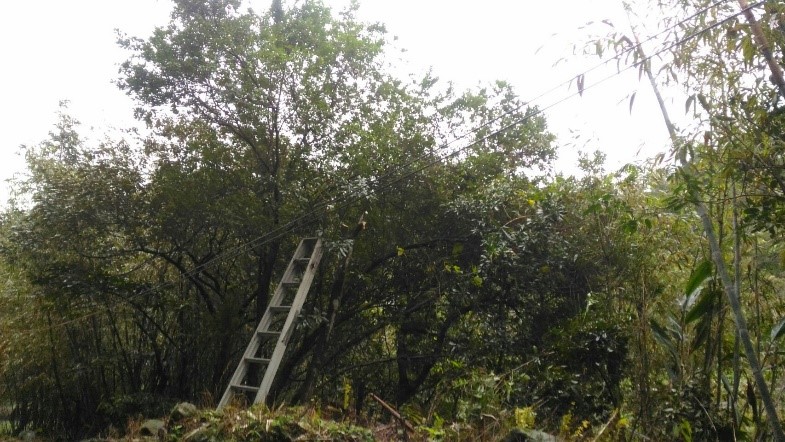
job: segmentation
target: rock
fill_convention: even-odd
[[[553,435],[537,430],[524,430],[530,441],[539,442],[557,442],[561,439]]]
[[[557,437],[537,430],[531,430],[529,429],[523,430],[516,428],[511,431],[501,442],[526,442],[530,441],[537,442],[558,442],[559,440]]]
[[[36,432],[31,430],[26,430],[21,432],[18,436],[18,438],[22,441],[35,441],[37,438]]]
[[[174,406],[170,414],[170,421],[176,422],[192,417],[197,414],[198,408],[193,404],[186,402],[181,402]]]
[[[166,425],[163,420],[153,419],[149,419],[142,424],[140,428],[140,436],[152,436],[162,438],[166,435]]]

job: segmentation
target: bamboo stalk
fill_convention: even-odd
[[[707,207],[700,199],[695,188],[687,185],[690,198],[701,221],[710,247],[712,259],[722,283],[723,287],[734,317],[737,330],[759,392],[765,408],[774,439],[779,442],[785,442],[785,434],[779,421],[778,415],[767,384],[763,375],[760,362],[750,337],[747,325],[739,299],[736,294],[735,287],[725,263]],[[663,99],[650,68],[638,37],[633,31],[637,50],[646,73],[661,110],[674,150],[678,150],[680,146],[680,141],[670,118]],[[686,155],[677,155],[684,170],[689,173],[691,169],[691,164]],[[783,81],[782,93],[785,97],[785,81]],[[744,0],[739,0],[741,4],[747,5]],[[783,75],[779,70],[779,79]]]

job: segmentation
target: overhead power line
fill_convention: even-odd
[[[428,155],[421,155],[398,168],[399,175],[385,183],[380,179],[376,179],[377,185],[370,193],[377,194],[383,193],[398,183],[434,165],[453,157],[510,129],[562,103],[627,71],[638,67],[656,57],[733,20],[747,11],[763,5],[765,1],[760,1],[744,9],[687,36],[632,64],[589,85],[584,86],[581,91],[570,94],[509,123],[502,127],[453,151],[435,156],[419,166],[411,167],[417,162],[428,159]],[[282,225],[245,243],[229,249],[187,272],[181,272],[178,276],[181,281],[196,275],[220,261],[237,256],[253,248],[265,245],[282,237],[296,228],[310,224],[329,207],[338,208],[346,208],[362,200],[363,196],[346,197],[339,194],[315,204],[312,209]],[[103,307],[80,316],[28,332],[41,331],[59,328],[87,319],[100,313],[108,307]],[[523,105],[501,115],[440,147],[439,150],[444,151],[455,142],[481,130],[521,109]],[[176,284],[176,282],[164,282],[143,291],[122,299],[130,303],[132,299],[151,294],[164,288]],[[721,0],[696,13],[657,35],[672,29],[718,5],[729,0]],[[535,97],[532,101],[539,99],[570,83],[572,79]],[[583,72],[582,76],[608,63],[606,61]],[[637,49],[640,45],[632,45],[621,53],[624,54]],[[391,177],[393,172],[388,172],[383,178]],[[655,37],[650,37],[642,42],[650,41]]]
[[[437,149],[443,151],[460,141],[484,129],[505,118],[510,116],[526,107],[530,107],[532,103],[554,93],[563,87],[568,86],[579,77],[583,77],[615,60],[620,60],[628,54],[636,52],[641,45],[651,41],[662,35],[675,29],[697,17],[722,4],[731,2],[733,0],[718,0],[659,32],[644,39],[641,43],[629,46],[610,59],[602,61],[577,75],[573,76],[529,100],[499,115],[442,145]],[[584,87],[577,93],[571,94],[547,106],[539,111],[546,110],[580,94],[584,91],[620,74],[630,68],[620,71],[588,87]],[[425,153],[399,165],[398,170],[407,168],[418,162],[428,158]],[[689,39],[688,37],[652,55],[657,56]],[[396,172],[392,170],[377,178],[377,182],[382,181]],[[359,178],[357,174],[347,180],[349,181]],[[464,150],[475,145],[475,143],[460,150]],[[535,116],[542,112],[535,112],[531,117]],[[752,7],[761,5],[762,1]],[[640,65],[635,63],[635,67]]]

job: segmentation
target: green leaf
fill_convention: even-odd
[[[708,340],[712,332],[712,315],[700,315],[700,321],[696,324],[695,329],[694,338],[691,345],[690,352],[692,353],[701,348]],[[704,311],[704,313],[712,310],[709,308]]]
[[[703,292],[698,302],[690,309],[685,318],[685,323],[690,323],[698,319],[713,309],[715,300],[716,300],[718,291],[714,290],[708,290]]]
[[[453,245],[452,254],[452,256],[455,258],[459,257],[462,253],[464,249],[464,247],[462,243],[457,243]]]
[[[636,232],[638,227],[638,223],[636,219],[630,219],[624,222],[623,222],[621,226],[623,231],[628,234],[632,234]]]
[[[599,40],[595,42],[595,52],[597,56],[601,58],[603,56],[604,50],[601,40],[600,42]]]
[[[773,341],[784,335],[785,335],[785,317],[778,322],[778,323],[773,326],[771,332],[770,337],[771,335],[771,340]]]
[[[654,338],[670,353],[672,357],[677,358],[678,354],[676,347],[672,341],[669,332],[662,326],[656,321],[652,319],[650,322],[650,326],[653,333]]]
[[[702,262],[694,269],[690,278],[685,288],[685,294],[688,300],[696,295],[698,291],[700,291],[702,284],[712,275],[713,269],[712,262],[707,260]]]
[[[685,105],[685,114],[689,113],[690,108],[693,106],[696,98],[696,95],[694,94],[689,97],[688,98]]]
[[[743,59],[748,65],[752,63],[754,57],[755,51],[755,47],[752,40],[750,36],[746,36],[742,38],[741,44]]]

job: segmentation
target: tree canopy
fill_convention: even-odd
[[[357,416],[384,416],[369,394],[386,399],[434,439],[472,438],[506,426],[545,428],[568,438],[707,439],[777,437],[768,426],[759,374],[775,404],[781,404],[782,275],[780,125],[779,95],[762,68],[762,56],[740,17],[715,23],[732,9],[693,2],[657,2],[667,15],[677,3],[685,9],[668,20],[679,44],[659,60],[671,80],[681,75],[696,125],[674,135],[673,158],[605,173],[601,156],[582,158],[583,177],[550,173],[557,145],[539,109],[530,105],[504,80],[462,92],[431,74],[403,79],[389,73],[385,26],[358,21],[355,6],[334,12],[319,1],[273,2],[269,11],[251,11],[236,0],[175,0],[170,22],[144,38],[119,35],[118,44],[130,52],[116,84],[136,101],[136,114],[149,134],[95,142],[85,140],[65,104],[49,139],[26,150],[29,173],[16,187],[29,203],[10,206],[0,221],[0,404],[15,432],[36,427],[52,438],[73,439],[124,427],[129,416],[163,414],[177,401],[188,400],[212,408],[220,397],[300,238],[320,235],[327,250],[272,391],[272,403],[329,405]],[[637,64],[661,88],[658,68],[632,35],[610,34],[588,43],[601,54]],[[781,33],[770,27],[785,11],[768,2],[760,20],[774,48],[781,47]],[[749,337],[763,370],[742,355],[737,312],[748,321]],[[361,215],[368,228],[355,239],[348,235]],[[740,299],[739,311],[729,309],[728,290]],[[727,260],[732,284],[720,273]]]

